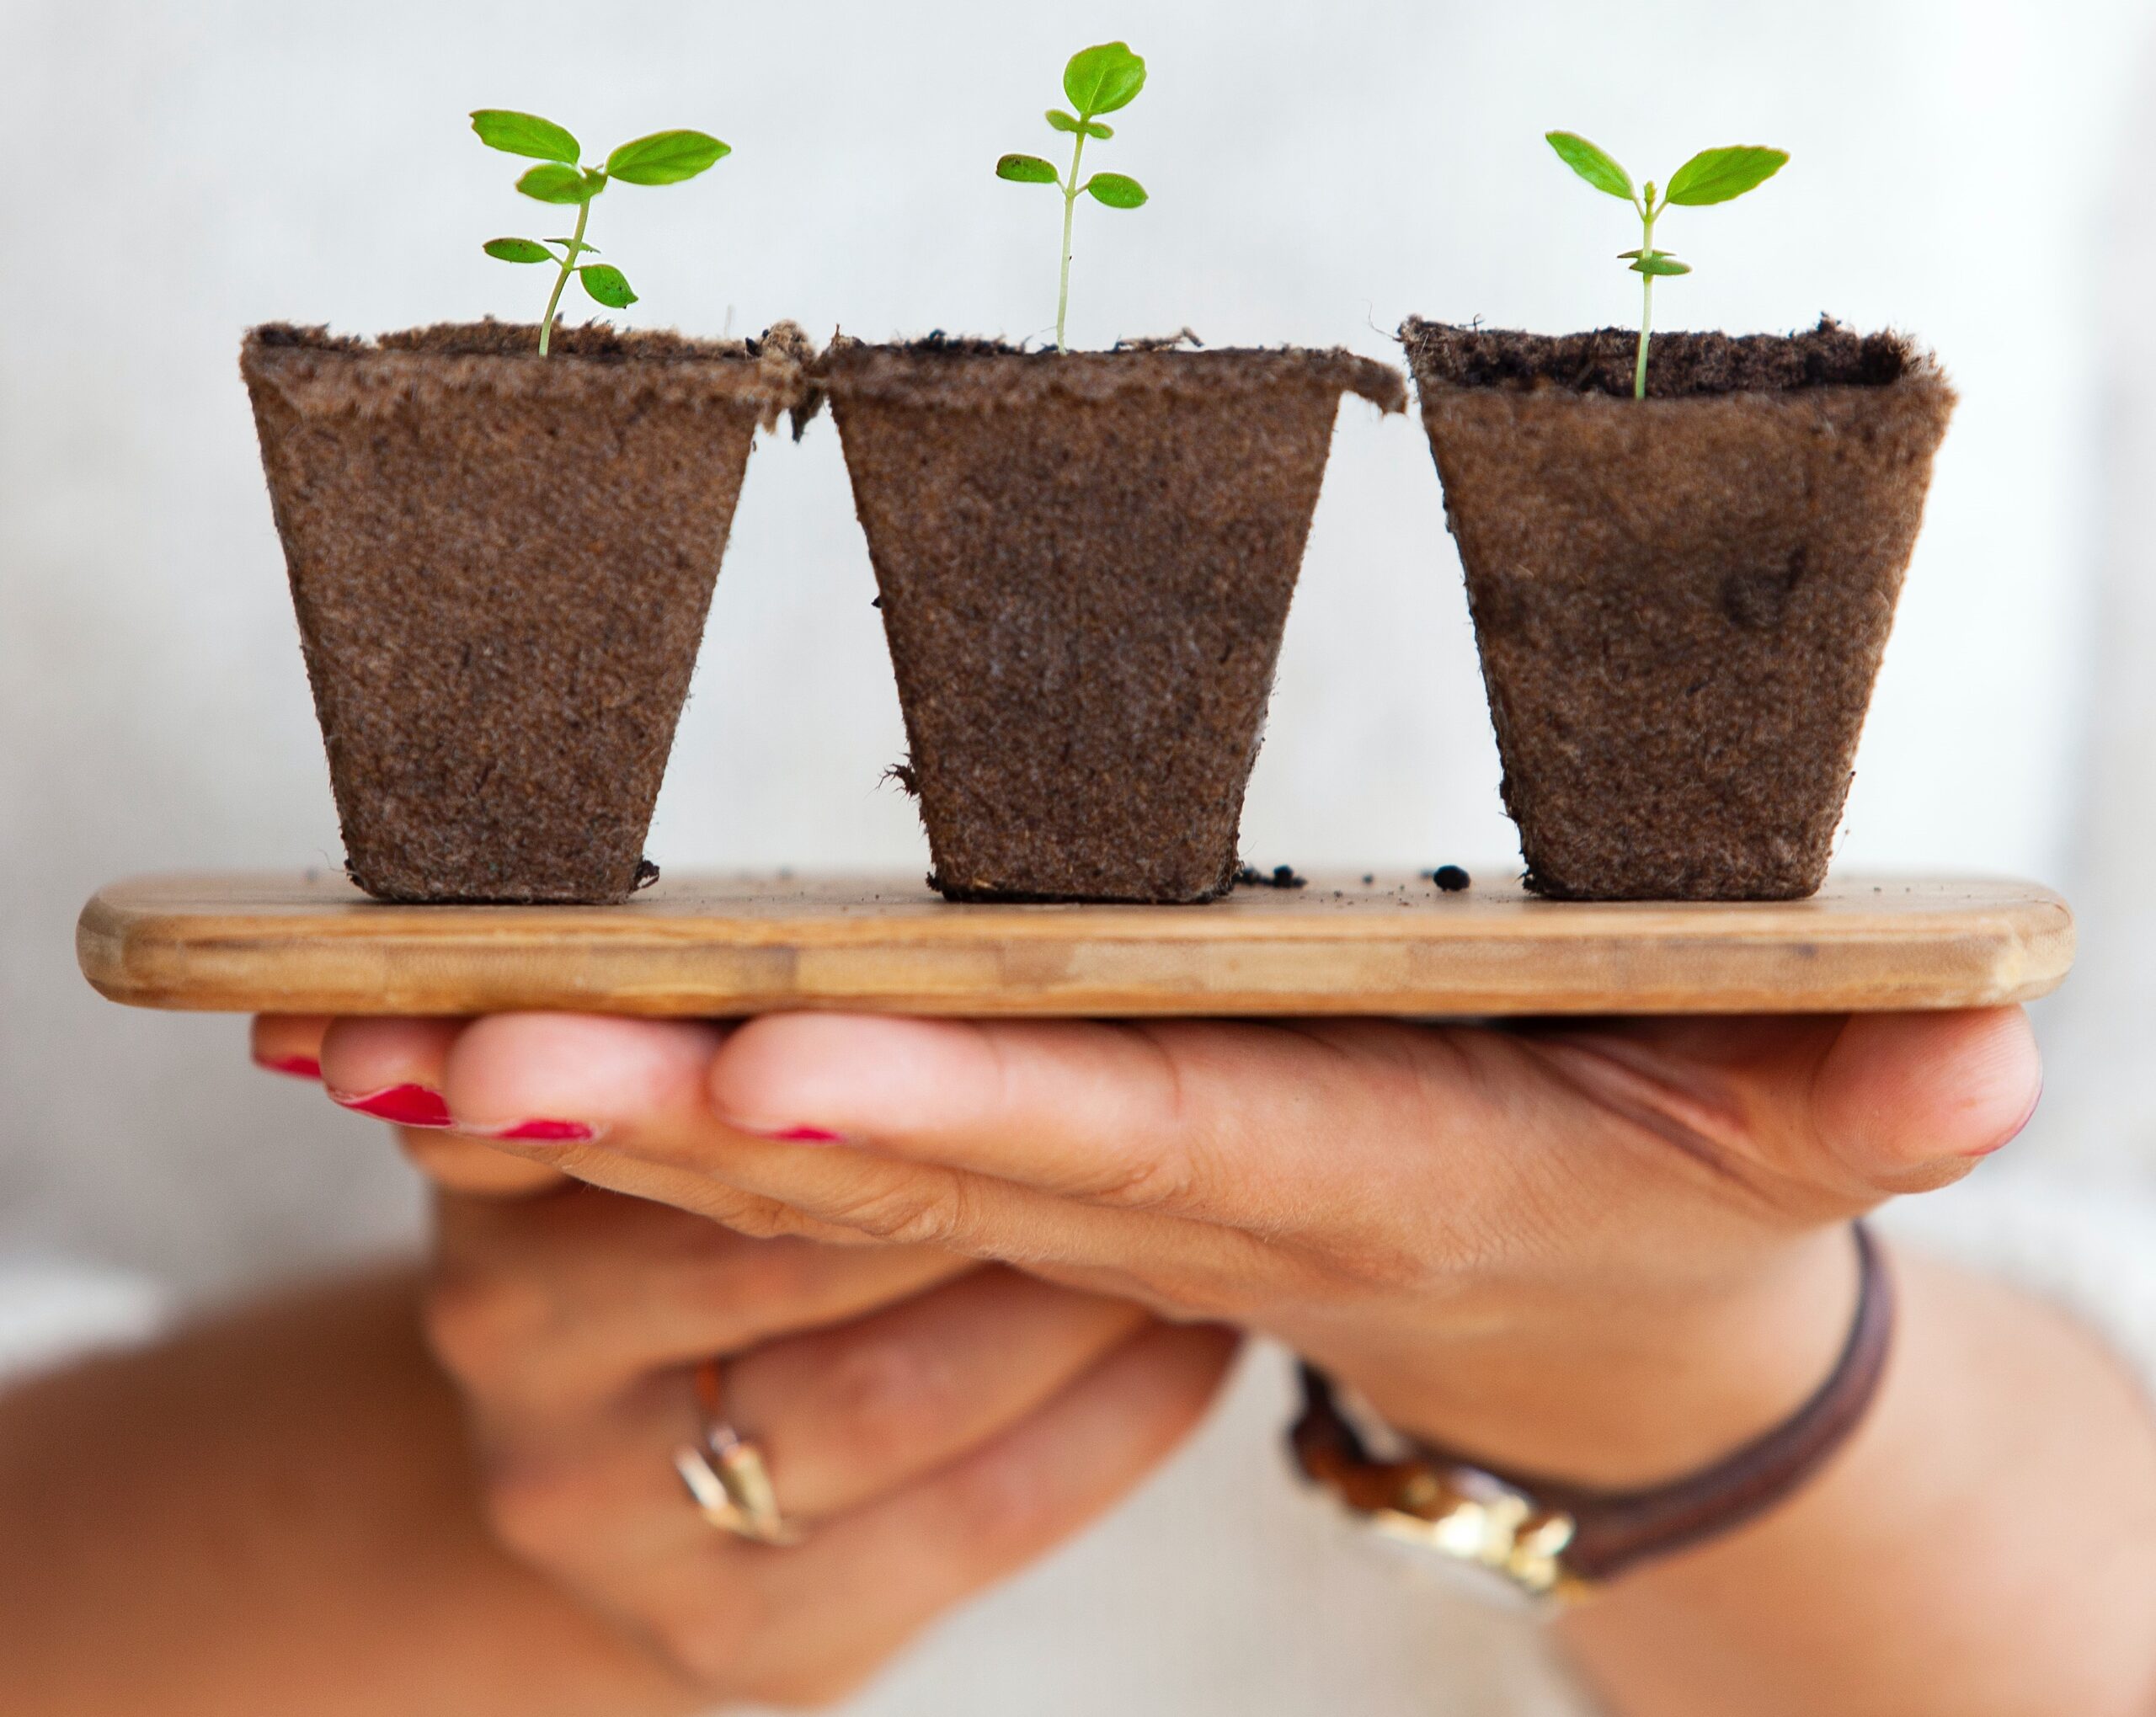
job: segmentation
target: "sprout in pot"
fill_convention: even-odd
[[[543,119],[489,109],[472,116],[483,141],[542,160],[519,184],[527,195],[579,208],[574,233],[561,239],[494,241],[489,253],[558,266],[545,323],[439,324],[362,341],[283,323],[253,329],[241,353],[353,879],[371,895],[403,902],[600,902],[623,899],[654,873],[642,845],[689,680],[755,427],[805,405],[807,342],[790,323],[750,343],[707,343],[667,333],[554,327],[553,311],[571,272],[601,305],[634,301],[618,269],[586,261],[589,205],[611,179],[665,184],[703,171],[725,148],[699,132],[663,132],[616,150],[601,168],[579,168],[576,140]]]
[[[1241,809],[1341,394],[1351,391],[1394,411],[1406,405],[1398,371],[1342,350],[1178,350],[1185,340],[1125,342],[1109,352],[1067,349],[1071,213],[1081,194],[1116,209],[1139,207],[1146,193],[1121,174],[1081,175],[1086,144],[1112,135],[1098,115],[1125,109],[1145,87],[1145,63],[1119,42],[1073,56],[1050,126],[1074,138],[1068,173],[1034,157],[1004,156],[995,168],[1004,179],[1055,184],[1064,195],[1065,241],[1054,350],[940,337],[890,346],[837,339],[820,362],[874,568],[910,749],[897,776],[917,795],[934,861],[931,881],[951,898],[1200,903],[1233,886]]]
[[[1565,898],[1779,899],[1806,897],[1824,880],[1865,716],[1954,395],[1930,356],[1899,333],[1858,334],[1828,319],[1794,337],[1651,333],[1653,280],[1686,270],[1654,243],[1654,222],[1669,205],[1723,202],[1764,181],[1786,161],[1782,151],[1745,147],[1707,151],[1641,196],[1619,163],[1574,133],[1553,132],[1550,145],[1590,184],[1632,202],[1644,232],[1631,260],[1646,294],[1641,328],[1550,337],[1408,319],[1402,329],[1467,586],[1504,774],[1504,802],[1519,829],[1529,887]]]
[[[1672,177],[1658,200],[1656,182],[1647,180],[1642,199],[1625,169],[1605,152],[1578,134],[1554,130],[1545,136],[1553,149],[1582,180],[1598,190],[1630,203],[1643,225],[1640,248],[1619,253],[1642,279],[1641,321],[1634,372],[1634,397],[1644,400],[1652,315],[1652,293],[1655,279],[1689,274],[1690,267],[1654,245],[1656,221],[1670,205],[1706,205],[1732,200],[1761,184],[1788,163],[1787,152],[1753,146],[1735,146],[1707,150],[1691,157]]]
[[[1074,136],[1068,179],[1041,157],[1019,153],[1005,154],[995,164],[997,177],[1011,182],[1054,184],[1062,194],[1064,205],[1056,333],[1058,352],[1067,352],[1066,330],[1074,213],[1077,197],[1085,193],[1111,209],[1131,210],[1144,205],[1149,197],[1137,180],[1117,173],[1096,173],[1081,183],[1078,176],[1087,139],[1108,140],[1114,133],[1097,115],[1120,109],[1134,99],[1145,83],[1145,61],[1118,41],[1081,51],[1067,65],[1064,80],[1065,93],[1077,113],[1050,108],[1044,116],[1052,129]]]
[[[696,177],[730,152],[729,146],[699,131],[675,129],[638,138],[614,149],[600,168],[579,166],[582,147],[566,129],[536,115],[511,110],[481,109],[470,115],[474,132],[490,148],[540,161],[517,179],[517,191],[545,204],[574,206],[578,211],[572,234],[544,241],[515,237],[491,239],[482,247],[490,257],[521,265],[553,263],[558,270],[540,325],[538,352],[547,355],[560,297],[573,273],[590,297],[605,307],[621,309],[638,301],[623,272],[610,264],[582,264],[580,258],[600,253],[584,240],[592,203],[612,180],[646,186],[672,184]]]

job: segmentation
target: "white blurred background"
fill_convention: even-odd
[[[409,1235],[419,1199],[377,1130],[248,1066],[237,1021],[122,1012],[95,999],[74,972],[72,915],[100,882],[143,869],[334,861],[338,835],[235,355],[247,324],[280,317],[367,333],[440,319],[536,317],[546,280],[480,254],[487,237],[552,230],[464,118],[480,104],[536,109],[577,131],[589,154],[668,125],[712,130],[736,151],[703,179],[665,190],[618,186],[595,206],[591,234],[643,295],[623,321],[740,333],[791,316],[815,334],[1042,333],[1054,322],[1057,198],[991,177],[999,152],[1055,150],[1042,117],[1075,47],[1122,35],[1149,60],[1150,83],[1097,159],[1149,187],[1145,211],[1080,210],[1071,320],[1079,344],[1192,326],[1210,343],[1342,344],[1382,357],[1406,313],[1560,330],[1625,321],[1636,308],[1627,211],[1572,179],[1540,141],[1550,126],[1578,129],[1657,179],[1700,146],[1748,141],[1790,148],[1791,167],[1740,204],[1674,212],[1657,236],[1698,270],[1657,295],[1662,325],[1788,331],[1818,316],[1908,328],[1937,349],[1962,392],[1860,758],[1843,863],[2029,873],[2073,891],[2084,914],[2084,969],[2045,1017],[2055,1074],[2036,1147],[2070,1160],[2089,1130],[2147,1127],[2134,1028],[2156,950],[2143,872],[2153,745],[2156,350],[2143,302],[2155,259],[2150,14],[2131,0],[1823,0],[1803,6],[1700,1],[1013,6],[1006,0],[582,4],[12,0],[1,13],[0,531],[0,1246],[77,1256],[210,1296]],[[1457,568],[1420,427],[1345,407],[1248,805],[1244,850],[1264,864],[1515,864]],[[910,803],[878,777],[904,748],[867,562],[827,421],[755,456],[648,851],[664,865],[926,866]],[[1133,1681],[1165,1700],[1175,1674],[1158,1664]]]

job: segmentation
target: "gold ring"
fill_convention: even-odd
[[[699,1442],[682,1445],[675,1454],[675,1466],[698,1509],[712,1524],[735,1536],[760,1544],[782,1546],[799,1544],[806,1533],[782,1516],[762,1450],[753,1440],[741,1437],[725,1419],[719,1361],[709,1358],[697,1366],[694,1380],[700,1415]]]

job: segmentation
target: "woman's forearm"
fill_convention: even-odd
[[[1593,1683],[1623,1717],[2020,1717],[2068,1710],[2081,1717],[2144,1717],[2156,1704],[2156,1428],[2143,1396],[2096,1341],[2063,1315],[2007,1288],[1903,1255],[1897,1261],[1903,1308],[1894,1357],[1872,1415],[1839,1458],[1801,1496],[1748,1530],[1638,1573],[1566,1617],[1561,1629]]]
[[[151,1350],[94,1362],[0,1398],[0,1709],[53,1717],[140,1710],[171,1717],[400,1713],[401,1717],[662,1713],[696,1708],[687,1688],[493,1545],[478,1513],[454,1400],[420,1346],[409,1279],[387,1276],[309,1291],[207,1325]]]

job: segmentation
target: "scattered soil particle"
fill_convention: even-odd
[[[1287,890],[1300,889],[1307,886],[1307,880],[1288,865],[1278,865],[1269,872],[1263,872],[1245,862],[1237,868],[1234,879],[1236,887],[1258,887]]]
[[[1466,870],[1456,865],[1448,864],[1437,867],[1431,874],[1431,879],[1439,890],[1448,893],[1457,893],[1467,890],[1471,886],[1471,877]]]

